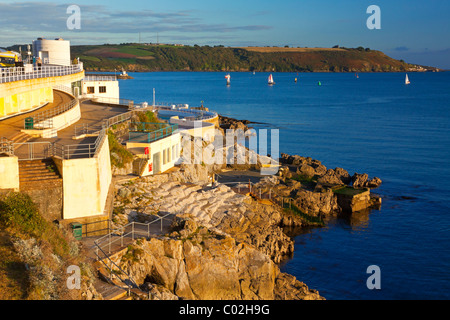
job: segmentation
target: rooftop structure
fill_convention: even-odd
[[[57,38],[53,40],[43,38],[39,38],[33,41],[33,54],[35,58],[40,57],[43,64],[59,65],[66,66],[71,66],[70,45],[70,41],[65,40],[61,38]]]

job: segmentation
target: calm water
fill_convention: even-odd
[[[352,74],[316,73],[312,74],[274,73],[276,86],[267,86],[268,73],[231,73],[231,87],[225,85],[225,73],[201,73],[163,72],[159,73],[131,73],[135,80],[120,80],[121,97],[132,99],[137,102],[152,102],[152,89],[156,89],[156,102],[187,103],[191,106],[199,106],[203,100],[205,106],[222,114],[237,118],[267,123],[264,127],[280,129],[280,151],[319,159],[327,168],[343,167],[351,174],[358,172],[380,177],[384,183],[375,192],[383,196],[382,208],[369,213],[356,215],[350,219],[338,219],[329,222],[326,228],[310,230],[295,238],[295,253],[292,259],[281,265],[282,271],[292,274],[328,299],[450,299],[450,73],[409,73],[411,85],[404,85],[405,73],[359,74],[359,80]],[[378,265],[381,270],[381,290],[369,290],[366,285],[368,265]]]

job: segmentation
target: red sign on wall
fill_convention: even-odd
[[[144,152],[145,155],[148,155],[150,150],[149,151],[149,147],[145,147]]]
[[[152,163],[150,163],[149,166],[149,172],[152,172]]]

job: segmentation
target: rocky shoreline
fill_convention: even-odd
[[[323,225],[323,219],[337,214],[370,208],[381,204],[381,198],[370,194],[370,189],[381,185],[381,180],[376,177],[369,179],[367,174],[350,174],[342,168],[328,169],[320,161],[295,155],[281,154],[280,168],[276,176],[266,176],[255,174],[262,166],[259,155],[256,165],[229,165],[181,164],[167,173],[118,182],[115,186],[114,228],[133,222],[150,222],[158,214],[171,214],[173,218],[169,230],[148,240],[139,239],[115,257],[115,262],[133,278],[142,290],[159,299],[235,299],[239,300],[260,299],[268,300],[325,299],[319,293],[291,275],[281,272],[278,265],[284,259],[291,257],[294,251],[294,241],[289,232],[293,229]],[[223,128],[248,129],[247,125],[252,122],[221,117]],[[228,148],[237,154],[247,151],[243,146],[236,144]],[[241,180],[233,185],[225,184],[224,179],[228,176],[232,180]],[[247,178],[254,178],[253,184],[246,184]]]

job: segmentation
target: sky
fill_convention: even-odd
[[[71,45],[138,42],[178,43],[188,45],[261,46],[330,47],[337,45],[348,47],[364,47],[382,51],[391,57],[411,63],[450,69],[450,1],[446,0],[292,0],[219,0],[81,0],[70,2],[49,0],[37,1],[0,0],[0,46],[8,46],[16,44],[26,44],[39,37],[50,39],[60,37],[71,41]],[[377,5],[380,9],[380,29],[369,29],[366,23],[373,13],[366,13],[369,5]],[[80,8],[79,29],[68,29],[67,20],[73,18],[73,11],[67,12],[69,5],[76,5]]]

